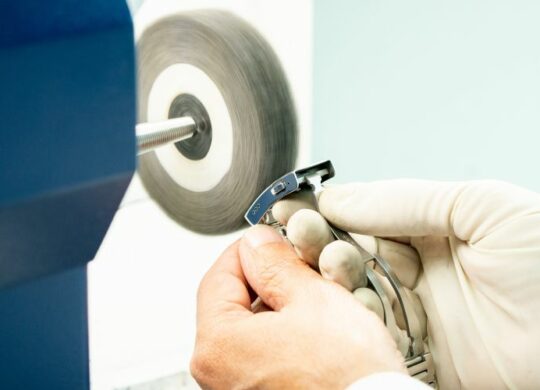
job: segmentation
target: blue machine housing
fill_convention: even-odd
[[[132,20],[124,0],[0,1],[0,389],[33,388],[88,388],[88,359],[86,285],[86,263],[94,257],[135,169],[135,59]]]
[[[123,0],[65,0],[45,1],[2,1],[0,10],[0,286],[85,263],[94,257],[135,167],[135,66],[132,24],[127,6]]]

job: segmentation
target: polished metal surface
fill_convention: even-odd
[[[369,287],[375,291],[381,300],[384,311],[384,322],[393,337],[399,338],[400,328],[398,327],[391,301],[380,280],[386,279],[396,297],[403,314],[408,342],[408,347],[406,351],[402,351],[408,371],[413,376],[433,386],[436,382],[433,363],[429,352],[424,351],[424,344],[419,320],[410,300],[399,279],[388,262],[376,254],[371,254],[358,244],[349,233],[334,226],[327,221],[333,236],[338,240],[342,240],[352,245],[357,249],[365,263],[373,266],[366,268],[366,273],[369,283]],[[309,189],[316,194],[325,189],[322,185],[325,181],[333,177],[336,173],[330,160],[290,172],[277,180],[258,196],[246,213],[245,218],[252,225],[259,223],[265,223],[283,229],[272,217],[271,211],[274,204],[285,197],[302,189]]]
[[[136,154],[141,155],[157,148],[171,143],[175,143],[191,137],[196,131],[196,124],[193,118],[189,117],[181,117],[159,122],[141,123],[136,125],[136,133],[138,150]]]

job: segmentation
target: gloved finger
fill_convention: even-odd
[[[369,288],[358,288],[353,292],[353,296],[365,306],[379,316],[382,320],[386,321],[384,307],[380,298],[376,292]],[[407,351],[409,342],[406,332],[400,328],[397,322],[391,324],[387,323],[387,329],[394,340],[395,341],[399,351],[403,354]],[[392,294],[392,291],[387,291],[388,286],[384,285],[384,289],[391,305],[396,296]],[[377,278],[380,282],[384,282],[386,280],[381,276],[377,276]]]
[[[335,281],[350,290],[362,285],[354,285],[359,282],[354,276],[345,276],[343,267],[349,264],[354,264],[356,255],[345,246],[339,245],[330,249],[331,253],[327,253],[325,257],[325,267],[321,267],[319,259],[326,245],[333,242],[334,238],[326,222],[319,213],[311,210],[301,210],[290,218],[287,228],[287,235],[300,257],[314,268],[320,267],[324,277]],[[365,249],[369,252],[378,254],[386,260],[392,267],[402,283],[412,289],[415,285],[421,269],[419,256],[415,249],[407,245],[370,236],[365,236],[353,234],[353,238]],[[341,248],[346,253],[340,253]]]
[[[435,235],[446,236],[453,232],[452,223],[452,217],[456,203],[467,183],[436,182],[416,180],[394,180],[369,183],[348,184],[324,189],[319,198],[319,208],[324,217],[341,229],[357,233],[381,237],[418,236]]]
[[[491,234],[499,227],[505,225],[517,215],[532,215],[531,223],[537,222],[533,217],[540,214],[540,194],[506,183],[494,181],[458,182],[442,182],[415,180],[394,180],[369,183],[362,183],[331,187],[323,191],[319,197],[319,210],[330,222],[345,230],[368,235],[387,237],[396,237],[445,236],[454,235],[461,240],[476,243],[488,236],[493,241],[484,243],[493,248],[502,243],[514,245],[514,241],[507,243],[508,236],[503,241],[495,234]],[[513,236],[516,247],[522,246],[521,235]],[[524,234],[534,234],[535,230],[526,228]]]
[[[230,320],[237,317],[244,317],[252,314],[250,309],[251,301],[246,280],[243,273],[238,252],[238,242],[234,242],[218,259],[215,264],[211,267],[203,278],[198,289],[197,302],[197,324],[212,323],[226,319]]]
[[[357,288],[353,292],[354,297],[370,310],[372,311],[384,321],[384,309],[381,301],[379,297],[372,289],[364,287]]]
[[[239,248],[240,260],[244,274],[248,283],[267,306],[276,311],[293,302],[300,301],[310,296],[310,291],[315,291],[323,281],[321,277],[299,258],[292,247],[287,243],[279,233],[270,227],[262,225],[257,225],[247,230],[240,242]]]
[[[411,246],[393,241],[366,235],[351,234],[357,243],[370,253],[379,255],[382,258],[390,265],[402,284],[410,289],[414,289],[421,271],[421,262],[417,251]]]
[[[418,295],[413,291],[406,287],[402,287],[402,299],[408,301],[410,310],[409,313],[410,318],[408,320],[410,326],[419,330],[423,340],[427,335],[427,317],[420,299]],[[396,323],[396,324],[400,329],[405,330],[406,326],[405,316],[396,293],[388,279],[381,274],[376,273],[379,281],[385,292],[393,311]]]
[[[385,237],[387,240],[396,242],[408,245],[410,245],[411,241],[411,238],[408,236],[398,236],[396,237]]]
[[[319,266],[321,274],[325,279],[334,281],[350,291],[367,285],[367,279],[364,260],[356,247],[344,241],[337,240],[332,242],[325,247],[321,253],[319,259]]]
[[[408,299],[411,305],[410,305],[413,311],[414,312],[410,314],[415,316],[423,338],[427,337],[427,317],[422,304],[418,295],[413,291],[405,287],[403,289],[406,295],[406,299]],[[405,329],[406,327],[405,317],[398,300],[396,299],[392,301],[392,305],[395,315],[397,325],[402,329]],[[412,326],[412,321],[409,321],[411,326]]]
[[[300,258],[311,266],[316,269],[318,266],[319,257],[325,246],[335,240],[326,221],[319,213],[313,210],[303,209],[296,212],[289,220],[287,227],[287,237],[294,246]]]
[[[272,209],[272,214],[277,221],[283,225],[287,225],[290,217],[298,211],[298,210],[305,209],[317,210],[317,201],[314,193],[310,190],[302,190],[293,194],[292,194],[276,203]]]

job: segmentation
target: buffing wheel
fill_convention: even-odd
[[[174,220],[193,230],[209,234],[225,233],[240,228],[244,223],[243,215],[255,197],[277,177],[292,169],[296,158],[297,146],[296,115],[286,78],[278,59],[269,45],[253,27],[230,13],[219,11],[192,11],[165,18],[148,28],[138,41],[138,85],[139,89],[138,122],[150,122],[188,115],[194,118],[198,129],[192,138],[163,147],[139,157],[139,173],[148,192]]]

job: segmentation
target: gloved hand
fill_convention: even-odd
[[[444,389],[467,388],[481,389],[516,388],[538,388],[540,384],[540,371],[537,359],[540,342],[540,195],[502,182],[487,181],[452,183],[411,180],[398,180],[330,187],[319,194],[319,211],[329,222],[344,230],[360,234],[352,236],[367,250],[378,254],[389,262],[403,284],[418,295],[427,315],[427,338],[435,363],[439,386]],[[314,211],[296,211],[302,208],[314,208],[312,201],[306,200],[309,195],[300,194],[274,206],[274,216],[288,227],[288,235],[298,252],[307,262],[316,268],[322,248],[328,244],[328,229]]]

